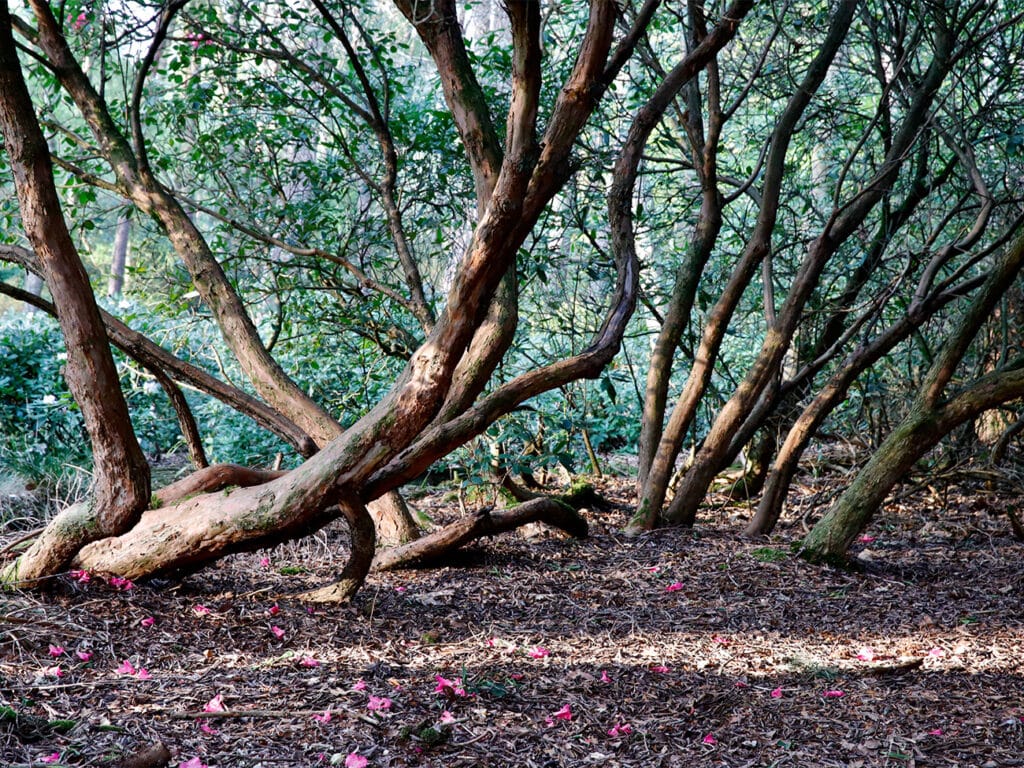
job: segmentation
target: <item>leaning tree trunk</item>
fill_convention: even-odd
[[[32,580],[59,571],[84,543],[120,533],[134,525],[150,500],[149,467],[134,434],[126,402],[121,391],[118,374],[87,274],[65,224],[54,182],[48,146],[38,124],[16,53],[7,4],[0,2],[0,125],[17,192],[23,227],[38,256],[43,275],[58,310],[58,318],[69,353],[64,376],[80,409],[90,438],[93,455],[94,475],[90,502],[74,506],[62,513],[2,577],[7,581]]]

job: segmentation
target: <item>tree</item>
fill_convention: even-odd
[[[352,528],[352,555],[330,596],[345,598],[357,590],[373,558],[375,534],[365,503],[401,485],[530,397],[582,376],[595,376],[616,352],[635,300],[638,267],[630,253],[617,257],[617,287],[605,320],[587,350],[525,373],[483,393],[511,342],[515,324],[513,280],[517,253],[552,200],[576,171],[572,147],[620,71],[632,58],[660,3],[649,1],[628,20],[610,0],[592,1],[570,72],[540,125],[546,83],[542,64],[540,3],[529,1],[507,5],[511,43],[507,116],[502,140],[459,28],[454,2],[395,2],[429,53],[437,69],[447,107],[465,149],[476,192],[478,216],[469,246],[460,261],[442,310],[433,318],[403,251],[387,117],[388,82],[373,84],[364,61],[386,72],[385,58],[362,31],[358,18],[315,0],[299,17],[285,7],[279,14],[285,24],[297,24],[310,14],[338,41],[362,95],[359,102],[338,88],[327,92],[370,125],[382,151],[386,175],[372,186],[388,212],[389,228],[407,279],[408,297],[395,296],[419,319],[427,334],[387,393],[363,416],[345,430],[288,376],[262,340],[242,298],[178,194],[160,174],[147,132],[147,78],[161,65],[161,51],[185,2],[164,4],[148,24],[151,36],[125,95],[126,123],[119,125],[104,92],[90,80],[49,4],[32,0],[33,24],[6,16],[5,35],[16,29],[32,58],[72,101],[91,139],[72,134],[98,152],[105,167],[88,168],[65,162],[66,169],[125,200],[157,223],[259,397],[320,449],[286,474],[240,473],[213,466],[159,495],[160,506],[139,514],[139,493],[132,497],[131,515],[111,515],[95,504],[83,505],[84,529],[92,529],[92,510],[100,511],[105,538],[89,543],[73,539],[57,521],[6,571],[7,580],[32,581],[70,566],[137,577],[203,563],[227,553],[265,545],[315,529],[342,515]],[[671,76],[675,90],[697,74],[731,39],[753,3],[740,0],[725,9],[716,26],[680,62]],[[11,86],[4,96],[8,145],[15,148],[32,127],[15,115],[31,115],[11,42],[5,66]],[[30,187],[18,176],[24,225],[32,233]],[[347,259],[342,262],[365,286],[380,287]],[[50,174],[39,171],[32,182],[40,190],[54,187]],[[631,179],[618,179],[614,196],[629,199]],[[92,293],[79,281],[72,292],[88,304]],[[66,261],[74,255],[70,241],[54,247]],[[290,52],[282,44],[271,51],[277,59],[288,59]],[[89,330],[98,336],[102,319],[94,317]],[[169,375],[180,375],[181,366],[165,363]],[[82,394],[98,397],[114,384]],[[49,256],[36,252],[45,274]],[[362,41],[354,44],[349,29],[356,29]],[[248,53],[261,60],[267,50]],[[243,5],[240,17],[254,17]],[[67,334],[69,348],[79,343]]]

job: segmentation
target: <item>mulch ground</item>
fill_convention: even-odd
[[[603,481],[600,489],[623,506],[608,512],[587,512],[593,534],[586,540],[511,535],[484,542],[445,568],[373,575],[350,607],[307,606],[286,596],[329,581],[344,562],[344,527],[270,551],[232,557],[182,580],[116,587],[96,577],[86,584],[65,577],[52,593],[0,596],[0,765],[112,765],[160,741],[171,749],[173,766],[360,766],[514,766],[1024,766],[1024,557],[1000,505],[1020,502],[973,491],[929,490],[892,502],[857,547],[865,568],[858,572],[809,565],[791,555],[789,543],[800,536],[803,517],[826,505],[828,481],[793,493],[790,519],[770,541],[739,540],[741,505],[706,511],[695,530],[663,530],[630,540],[619,534],[628,512],[629,485],[621,481]],[[437,492],[415,502],[439,523],[457,513],[457,503]]]

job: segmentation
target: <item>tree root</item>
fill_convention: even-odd
[[[561,530],[574,537],[586,537],[588,532],[587,523],[578,513],[567,498],[542,497],[531,500],[512,508],[499,510],[485,509],[472,516],[461,519],[443,528],[406,545],[386,550],[378,554],[373,563],[373,570],[383,571],[409,567],[436,560],[475,539],[512,530],[525,524],[539,521]]]

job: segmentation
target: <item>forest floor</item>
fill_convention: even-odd
[[[590,538],[508,535],[482,543],[445,568],[373,575],[350,607],[307,606],[286,596],[325,583],[337,574],[347,537],[343,526],[266,552],[234,556],[182,580],[116,587],[95,576],[86,584],[65,577],[52,593],[0,595],[0,765],[110,766],[160,741],[173,753],[172,765],[234,767],[340,765],[482,767],[601,766],[1024,766],[1024,553],[1001,509],[1020,500],[954,487],[925,489],[892,501],[857,546],[859,571],[812,566],[793,556],[789,544],[800,537],[804,516],[826,507],[837,479],[803,480],[791,498],[790,517],[770,541],[740,540],[744,504],[705,510],[695,530],[661,530],[630,540],[619,533],[628,513],[629,485],[623,480],[598,480],[599,489],[622,506],[588,513]],[[439,492],[416,498],[415,504],[438,523],[459,514],[457,501]]]

